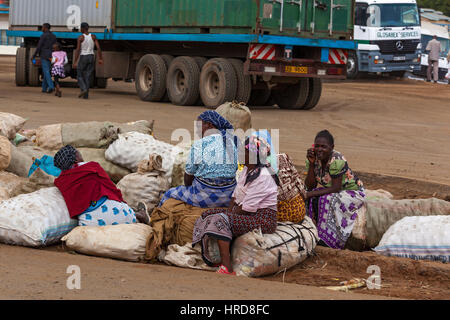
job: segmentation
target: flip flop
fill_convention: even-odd
[[[223,266],[225,265],[220,265],[219,269],[218,269],[217,273],[222,274],[232,275],[236,275],[236,272],[234,272],[230,273],[227,267]]]

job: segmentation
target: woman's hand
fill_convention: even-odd
[[[316,157],[315,153],[314,148],[309,148],[307,151],[307,158],[311,166],[313,166],[315,162],[316,158]]]

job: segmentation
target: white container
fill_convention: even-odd
[[[9,22],[11,30],[35,30],[44,23],[49,23],[52,27],[52,31],[70,31],[74,28],[79,29],[80,22],[87,22],[90,26],[91,31],[103,30],[106,28],[111,29],[112,0],[10,0],[10,9]]]

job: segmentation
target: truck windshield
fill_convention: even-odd
[[[416,4],[378,4],[374,5],[370,5],[367,9],[368,18],[367,23],[368,26],[377,27],[396,27],[415,26],[419,26],[420,24],[419,16],[417,6]]]

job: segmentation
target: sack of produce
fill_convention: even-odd
[[[64,146],[62,138],[62,124],[54,124],[52,125],[48,125],[42,126],[37,129],[35,133],[36,138],[36,144],[40,147],[49,150],[58,150]]]
[[[69,213],[63,197],[60,192],[56,187],[43,189],[29,194],[24,194],[4,201],[0,203],[0,242],[8,244],[37,247],[49,245],[57,242],[66,234],[76,227],[78,222],[74,219],[70,219]]]
[[[3,202],[1,201],[6,200],[10,198],[9,192],[4,187],[0,187],[0,202]]]
[[[192,243],[189,242],[182,246],[176,244],[172,244],[168,246],[165,250],[162,250],[158,256],[158,260],[167,264],[176,266],[181,267],[202,270],[206,270],[213,271],[218,268],[209,267],[203,260],[201,253],[201,248],[199,244],[192,247]],[[216,246],[209,251],[213,254],[209,256],[211,256],[213,260],[220,260],[219,250],[217,246],[217,242],[213,242]]]
[[[152,234],[152,228],[145,224],[138,223],[134,224],[124,224],[103,226],[99,227],[85,226],[79,226],[74,229],[68,234],[61,239],[69,249],[73,250],[80,253],[95,256],[104,257],[137,262],[144,259],[147,239]]]
[[[41,158],[45,155],[54,156],[55,152],[42,149],[42,148],[31,146],[18,146],[20,147],[11,146],[11,159],[10,164],[6,170],[7,171],[15,174],[22,177],[28,177],[29,171],[35,159]]]
[[[12,146],[10,142],[6,137],[2,136],[0,136],[0,171],[6,170],[5,169],[9,166],[11,159],[11,146]]]
[[[293,267],[303,261],[311,255],[318,241],[318,236],[317,229],[310,217],[306,217],[301,224],[296,224],[288,222],[279,222],[275,233],[271,234],[262,234],[259,229],[245,234],[235,239],[232,248],[232,260],[233,268],[237,275],[243,275],[249,277],[256,277],[273,274],[279,271]]]
[[[216,112],[217,112],[223,117],[230,122],[235,130],[242,129],[244,132],[251,128],[252,128],[251,113],[250,109],[242,103],[238,103],[234,101],[232,102],[228,102],[216,108]]]
[[[19,116],[9,113],[0,112],[0,136],[4,136],[10,140],[14,139],[17,132],[21,130],[24,125],[26,121],[27,120]]]
[[[85,162],[89,162],[91,161],[99,163],[101,167],[105,170],[113,182],[116,183],[120,181],[123,177],[131,173],[131,171],[125,168],[119,166],[105,159],[105,149],[83,148],[76,148],[80,152]]]
[[[416,216],[411,217],[406,217],[394,223],[383,236],[378,246],[374,249],[377,253],[388,256],[393,256],[409,258],[417,260],[428,260],[446,262],[450,262],[450,216],[428,216],[424,217]]]
[[[424,199],[410,199],[394,200],[385,198],[377,200],[368,200],[363,207],[366,209],[358,211],[358,217],[352,235],[353,238],[363,240],[365,248],[372,248],[376,247],[388,228],[398,221],[405,217],[414,216],[450,215],[450,202],[436,198]]]
[[[138,172],[127,175],[118,182],[117,186],[121,191],[124,199],[131,207],[136,208],[139,202],[146,203],[148,212],[151,212],[158,204],[162,196],[169,187],[168,179],[164,176],[164,172],[162,171],[162,157],[158,155],[154,154],[149,156],[149,159],[141,162],[138,167]]]
[[[153,134],[153,123],[144,120],[128,123],[103,122],[93,121],[89,122],[56,124],[43,126],[39,127],[36,131],[36,142],[39,147],[51,150],[57,150],[66,145],[71,145],[76,148],[80,147],[89,148],[107,148],[112,142],[118,138],[118,134],[130,132],[138,132],[149,135]]]
[[[105,158],[110,161],[122,167],[128,168],[128,169],[136,173],[138,165],[142,160],[146,160],[150,154],[157,154],[161,156],[163,160],[162,166],[162,170],[165,171],[165,176],[169,179],[169,183],[172,183],[172,177],[174,162],[177,154],[184,152],[181,148],[155,139],[154,137],[147,134],[143,134],[138,132],[131,132],[124,134],[119,134],[119,138],[109,146],[105,153]]]
[[[16,196],[22,194],[24,186],[28,183],[29,179],[22,177],[20,177],[14,174],[9,172],[3,171],[4,172],[0,172],[0,186],[6,190],[11,198]]]

